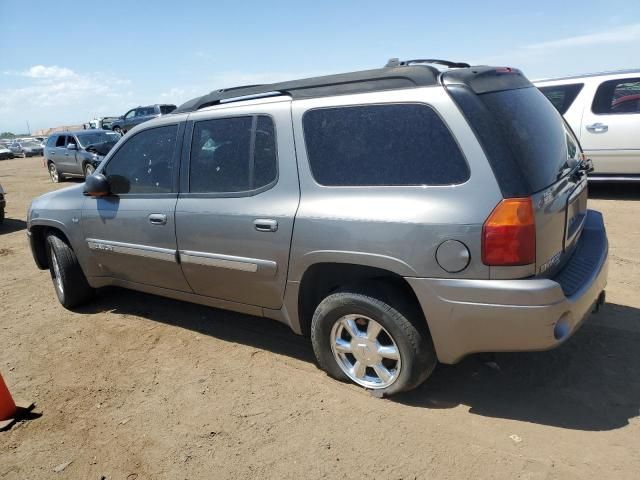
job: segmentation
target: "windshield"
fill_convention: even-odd
[[[108,131],[110,132],[90,132],[78,134],[77,135],[78,140],[83,148],[87,146],[105,142],[116,142],[121,138],[117,133]]]

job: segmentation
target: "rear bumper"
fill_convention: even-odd
[[[571,260],[554,279],[490,280],[440,279],[407,278],[421,304],[431,332],[439,360],[444,363],[455,363],[470,353],[481,352],[546,350],[558,346],[574,333],[591,312],[606,286],[608,270],[608,242],[602,216],[599,212],[589,210],[582,234]]]

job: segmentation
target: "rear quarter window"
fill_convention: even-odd
[[[595,114],[611,114],[640,113],[640,78],[629,78],[625,79],[619,79],[603,82],[597,89],[592,106],[592,112]]]
[[[558,111],[563,115],[567,112],[582,89],[585,84],[579,83],[577,84],[571,84],[541,87],[539,89]]]
[[[306,112],[303,118],[304,136],[312,175],[319,184],[326,186],[411,186],[460,184],[469,179],[469,169],[465,159],[450,131],[439,116],[431,107],[421,104],[385,104],[314,109]]]

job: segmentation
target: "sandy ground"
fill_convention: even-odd
[[[37,270],[31,258],[25,235],[25,213],[32,197],[61,186],[51,184],[40,158],[0,161],[0,180],[8,195],[7,221],[0,229],[0,368],[15,397],[37,401],[36,416],[0,435],[0,479],[77,478],[81,479],[316,478],[405,478],[638,479],[640,475],[640,189],[635,187],[592,188],[590,206],[604,211],[612,249],[607,304],[564,346],[552,352],[496,355],[497,369],[487,367],[480,356],[469,357],[457,366],[439,366],[432,378],[416,391],[388,400],[376,399],[356,387],[334,381],[316,368],[309,343],[278,323],[119,289],[101,290],[96,303],[75,313],[64,310],[57,302],[48,273]]]

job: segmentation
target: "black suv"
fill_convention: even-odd
[[[136,126],[144,122],[160,116],[168,114],[172,112],[176,109],[176,106],[171,104],[154,104],[156,105],[144,106],[139,106],[130,110],[124,115],[113,120],[111,124],[111,129],[117,133],[124,134]]]

